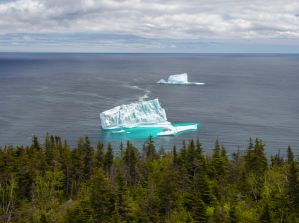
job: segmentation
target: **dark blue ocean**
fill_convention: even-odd
[[[121,141],[131,140],[137,148],[141,148],[146,136],[136,131],[121,133],[112,133],[101,129],[99,113],[119,105],[158,98],[167,115],[168,120],[172,123],[200,123],[198,130],[174,136],[155,138],[156,147],[164,146],[165,150],[172,149],[174,142],[179,149],[183,140],[187,141],[191,138],[199,138],[206,152],[212,150],[216,139],[225,146],[229,153],[236,151],[238,147],[242,150],[247,149],[249,137],[262,139],[266,144],[265,148],[267,155],[275,154],[280,149],[282,154],[290,144],[296,155],[298,154],[299,140],[299,55],[245,54],[36,54],[1,53],[0,58],[0,148],[10,143],[14,145],[30,145],[34,133],[42,143],[46,132],[66,138],[71,147],[75,147],[80,136],[88,135],[95,147],[98,139],[107,144],[109,140],[116,151]],[[169,75],[187,73],[190,82],[205,82],[204,86],[169,85],[155,84],[161,79],[167,79]]]

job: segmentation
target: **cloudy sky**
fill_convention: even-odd
[[[178,53],[299,53],[299,0],[293,0],[146,0],[0,0],[0,52],[105,52]]]

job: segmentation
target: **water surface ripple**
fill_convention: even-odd
[[[298,154],[299,136],[299,90],[298,86],[299,78],[299,55],[209,54],[34,54],[1,53],[0,58],[0,146],[10,143],[14,145],[30,145],[32,136],[36,134],[42,142],[46,132],[66,138],[73,149],[76,145],[79,137],[88,135],[95,147],[98,140],[112,140],[112,144],[115,149],[119,148],[120,141],[127,138],[107,137],[106,132],[101,129],[99,113],[119,105],[158,98],[162,107],[166,109],[168,120],[173,123],[200,123],[199,129],[172,137],[155,138],[155,142],[158,149],[162,144],[166,150],[171,149],[175,142],[180,149],[182,139],[199,138],[206,151],[212,151],[216,138],[226,147],[229,153],[235,151],[239,145],[241,150],[247,148],[249,137],[260,137],[266,145],[266,151],[268,155],[276,153],[280,149],[284,152],[289,144]],[[208,84],[203,86],[163,85],[154,83],[162,79],[166,79],[172,74],[188,73],[190,82],[203,82]],[[134,145],[140,149],[145,139],[131,139]]]

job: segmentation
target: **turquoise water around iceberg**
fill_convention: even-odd
[[[136,127],[134,128],[124,128],[114,129],[104,130],[104,141],[117,141],[122,140],[120,141],[126,140],[141,139],[145,139],[149,137],[151,134],[154,138],[159,137],[174,137],[172,136],[157,136],[157,134],[163,130],[163,127]],[[200,124],[198,123],[181,123],[177,124],[173,124],[171,125],[175,127],[180,126],[184,126],[197,124],[198,128],[193,130],[187,130],[176,134],[175,136],[180,135],[186,132],[195,131],[199,128]]]

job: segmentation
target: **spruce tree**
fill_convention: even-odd
[[[129,185],[133,185],[135,183],[136,171],[136,166],[138,162],[137,153],[136,154],[137,149],[134,147],[130,141],[127,141],[127,146],[124,152],[124,156],[123,159],[128,168],[129,172],[130,179],[129,180]]]
[[[71,152],[72,162],[72,171],[74,174],[76,188],[74,188],[76,193],[78,193],[80,189],[80,185],[82,181],[84,178],[85,163],[84,158],[85,158],[84,147],[84,141],[82,137],[80,137],[80,139],[78,141],[78,147],[73,149]]]
[[[180,175],[181,177],[180,181],[180,185],[182,192],[183,195],[187,192],[189,184],[189,175],[187,169],[186,170],[185,165],[183,165],[180,171]]]
[[[290,164],[294,161],[294,155],[291,149],[290,145],[289,144],[287,151],[287,163]]]
[[[96,223],[97,221],[95,214],[91,207],[90,201],[86,198],[83,199],[83,200],[75,204],[75,206],[70,208],[67,208],[66,213],[66,214],[64,217],[62,222],[69,223]]]
[[[129,165],[130,161],[130,154],[132,146],[132,144],[128,139],[126,148],[124,152],[124,158],[123,158],[125,163],[128,165]]]
[[[42,149],[39,142],[37,137],[34,135],[32,141],[32,145],[31,146],[35,148],[36,148],[37,151],[40,151]]]
[[[119,158],[122,159],[123,159],[124,153],[123,145],[122,140],[119,148]]]
[[[103,170],[96,167],[93,172],[93,176],[91,180],[90,193],[90,199],[91,205],[97,216],[98,222],[102,222],[106,221],[110,219],[111,213],[114,209],[114,207],[115,199],[113,194],[109,185],[112,183],[108,180],[110,179],[105,178]]]
[[[43,173],[44,173],[48,170],[50,169],[50,168],[46,160],[46,157],[42,149],[40,150],[36,153],[37,169],[39,170]],[[52,165],[52,172],[53,170],[53,166],[55,165]]]
[[[95,166],[99,168],[103,167],[104,165],[104,160],[105,156],[104,149],[104,144],[99,140],[97,144],[97,150],[95,156]]]
[[[189,142],[189,144],[187,150],[187,161],[190,165],[191,162],[192,164],[193,162],[196,157],[196,151],[195,144],[192,138]]]
[[[186,147],[185,140],[183,140],[183,145],[181,149],[180,150],[179,162],[182,166],[183,165],[187,163],[187,151]]]
[[[236,214],[236,206],[234,205],[232,206],[231,207],[229,211],[228,217],[228,221],[226,222],[231,223],[237,223],[239,222]]]
[[[48,136],[50,135],[47,133],[46,133],[44,145],[44,149],[47,163],[49,164],[47,165],[52,165],[53,163],[55,151],[55,146],[53,142],[51,141],[51,137],[53,138],[53,136]]]
[[[252,163],[253,155],[253,142],[251,137],[250,136],[248,148],[245,153],[246,153],[244,157],[245,158],[246,166],[248,172],[252,169],[253,169]]]
[[[159,183],[158,184],[157,193],[159,198],[160,204],[159,212],[165,215],[172,209],[178,206],[180,204],[177,202],[180,195],[180,194],[178,190],[177,189],[179,185],[180,181],[178,171],[172,170],[174,169],[168,169],[168,168],[161,172],[161,179]]]
[[[127,188],[125,179],[120,170],[119,170],[118,174],[117,174],[115,179],[116,185],[116,191],[115,193],[117,197],[118,201],[118,212],[120,216],[125,216],[128,209],[127,205],[125,205],[125,198],[127,194],[128,188]]]
[[[137,167],[138,161],[137,154],[137,150],[133,145],[131,146],[130,155],[129,172],[131,179],[131,185],[135,184],[137,172]]]
[[[260,222],[263,223],[272,223],[272,219],[271,217],[269,204],[266,202],[263,209],[261,214],[260,217]]]
[[[243,167],[239,175],[239,176],[236,188],[241,192],[243,196],[247,195],[249,193],[250,187],[248,180],[248,178],[245,167]]]
[[[185,223],[194,223],[194,221],[190,214],[191,213],[188,213],[186,218],[184,222]]]
[[[196,144],[196,150],[198,158],[197,156],[198,160],[200,158],[204,151],[202,147],[200,146],[202,145],[197,137]]]
[[[22,147],[20,149],[20,153],[18,157],[18,173],[17,171],[18,177],[18,185],[19,189],[17,195],[23,199],[28,198],[30,198],[30,189],[32,185],[33,180],[31,176],[32,176],[30,169],[30,163],[29,157],[26,151],[27,150]]]
[[[117,208],[117,206],[118,205],[114,204],[114,209],[112,211],[110,215],[110,219],[109,222],[118,223],[122,223],[121,218],[121,217]]]
[[[213,194],[216,199],[215,200],[217,199],[218,202],[221,202],[222,196],[222,192],[220,188],[219,183],[218,181],[214,179],[214,180],[211,181],[211,185]]]
[[[16,168],[17,160],[15,158],[15,154],[14,149],[12,145],[9,145],[7,148],[5,145],[4,152],[4,158],[3,156],[4,164],[4,175],[5,177],[9,177],[12,173],[16,171],[15,168]]]
[[[200,194],[201,198],[207,206],[208,205],[212,205],[215,203],[216,199],[213,193],[213,191],[212,186],[210,181],[205,173],[199,172],[194,178],[193,187],[193,191],[198,191]]]
[[[62,143],[61,138],[60,136],[56,136],[55,134],[55,144],[56,148],[60,151],[62,147]]]
[[[196,222],[203,223],[207,222],[207,217],[208,219],[206,212],[206,206],[202,199],[201,198],[200,194],[195,194],[195,200],[193,210],[193,218],[195,221]]]
[[[184,194],[183,199],[183,203],[185,207],[186,210],[191,213],[192,217],[193,218],[195,222],[199,222],[199,223],[203,222],[207,222],[208,216],[207,218],[206,210],[206,206],[202,199],[201,198],[201,194],[197,191],[193,191],[192,193],[188,193]]]
[[[228,163],[227,151],[226,150],[224,146],[222,144],[221,147],[221,156],[224,162],[224,166],[226,170],[227,169]]]
[[[218,176],[223,176],[225,175],[227,170],[227,166],[225,162],[225,156],[223,157],[220,152],[220,146],[218,140],[216,140],[215,144],[215,148],[213,149],[212,160],[213,165],[216,171],[216,175],[218,179],[220,177]]]
[[[186,166],[189,173],[190,174],[194,173],[195,165],[194,166],[194,161],[196,158],[197,153],[196,155],[196,153],[195,144],[192,138],[189,142],[189,143],[186,153]]]
[[[264,172],[267,168],[268,167],[267,158],[264,152],[264,148],[265,144],[262,143],[262,141],[261,139],[259,143],[259,141],[257,138],[255,142],[254,153],[254,157],[256,161],[255,164],[255,171],[256,173],[260,172],[264,173]]]
[[[298,168],[294,161],[290,164],[288,174],[288,190],[289,198],[292,203],[294,208],[297,209],[299,209],[299,173]]]
[[[107,170],[109,170],[113,163],[114,155],[113,148],[111,146],[110,141],[108,144],[107,151],[105,155],[105,158],[104,163]]]
[[[63,190],[65,195],[67,195],[69,192],[70,187],[71,183],[71,168],[72,170],[71,163],[71,152],[66,139],[64,140],[64,144],[61,150],[60,154],[60,158],[61,168],[65,176],[63,184]]]
[[[279,153],[274,156],[271,155],[271,165],[272,167],[277,166],[281,167],[282,165],[283,167],[284,161],[283,157],[280,156],[280,150],[277,152]]]
[[[175,144],[174,143],[173,150],[173,162],[174,164],[178,164],[178,160],[179,162],[178,157]]]
[[[151,159],[152,160],[156,159],[157,155],[154,143],[153,137],[151,134],[148,139],[147,139],[145,144],[146,146],[146,157]]]
[[[124,177],[121,172],[121,170],[119,170],[117,174],[115,179],[117,188],[116,193],[117,197],[118,195],[118,200],[119,206],[122,206],[124,202],[124,198],[122,198],[126,195],[127,189],[126,182]]]
[[[252,142],[250,138],[250,142],[248,150],[246,156],[245,155],[246,166],[249,171],[257,175],[258,176],[263,175],[268,166],[267,159],[267,158],[264,152],[264,148],[265,144],[262,143],[262,140],[260,140],[257,138],[256,137],[255,144],[253,150],[252,149]]]
[[[92,173],[94,166],[94,150],[89,139],[87,135],[86,134],[84,145],[84,151],[85,155],[84,160],[84,167],[85,165],[84,173],[87,179],[90,179],[92,175]]]

